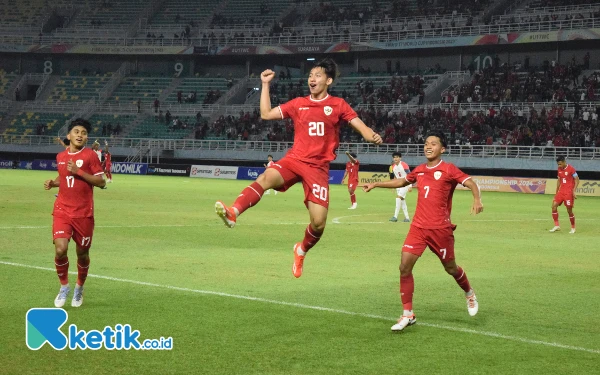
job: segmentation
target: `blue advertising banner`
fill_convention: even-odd
[[[0,160],[0,169],[9,169],[13,167],[13,161],[5,160]]]
[[[265,167],[239,167],[238,170],[237,179],[240,180],[254,180],[261,174],[265,171]]]
[[[57,169],[57,164],[55,160],[34,160],[32,164],[32,169],[35,170],[45,170],[56,171]]]
[[[113,162],[111,168],[111,173],[126,174],[138,174],[145,175],[147,172],[147,164],[143,163],[135,163],[117,162]]]
[[[330,170],[329,173],[329,184],[342,184],[345,172],[344,170]]]

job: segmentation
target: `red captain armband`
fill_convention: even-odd
[[[83,176],[85,172],[82,171],[82,169],[78,169],[76,173],[76,175],[77,175],[81,177],[83,177]]]

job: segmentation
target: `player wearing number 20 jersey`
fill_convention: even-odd
[[[81,119],[76,119],[69,125],[67,138],[69,142],[68,148],[57,155],[58,177],[54,180],[45,180],[44,187],[47,191],[54,187],[59,187],[59,192],[54,204],[52,229],[55,248],[55,264],[61,287],[59,293],[54,301],[56,307],[62,307],[65,302],[70,291],[68,276],[69,261],[67,256],[69,240],[73,239],[76,246],[78,275],[72,301],[72,307],[81,307],[83,300],[83,286],[86,280],[90,263],[89,252],[92,242],[94,227],[94,215],[93,187],[104,187],[103,170],[98,157],[93,150],[85,147],[91,126],[88,121]]]
[[[327,216],[329,199],[329,163],[336,158],[336,150],[339,144],[339,131],[342,123],[347,122],[369,142],[381,144],[381,137],[363,123],[352,108],[342,99],[329,95],[327,90],[338,74],[337,66],[333,60],[326,58],[315,65],[311,70],[308,78],[309,96],[295,99],[272,109],[270,98],[270,81],[275,77],[275,72],[266,69],[261,75],[262,87],[260,102],[261,119],[266,120],[278,120],[290,117],[294,123],[294,144],[285,156],[270,166],[249,186],[243,190],[231,207],[227,207],[222,201],[216,201],[215,210],[227,227],[231,228],[235,226],[238,217],[247,209],[257,204],[266,190],[273,188],[279,191],[285,191],[298,182],[302,182],[305,197],[304,202],[309,211],[310,223],[306,229],[303,241],[294,244],[294,263],[292,269],[295,278],[302,275],[304,256],[319,240],[324,230]]]

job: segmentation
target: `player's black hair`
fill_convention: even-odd
[[[357,159],[357,154],[355,153],[349,153],[352,158]]]
[[[401,152],[397,152],[399,151],[395,152],[392,154],[392,158],[393,157],[397,156],[401,158],[402,156]]]
[[[86,120],[81,118],[77,118],[70,123],[68,127],[68,132],[69,132],[76,126],[81,126],[85,128],[88,133],[90,133],[91,129],[91,124]]]
[[[319,67],[321,67],[327,76],[328,78],[332,78],[333,82],[339,76],[339,72],[338,67],[336,63],[333,59],[329,58],[324,58],[316,63],[313,67],[313,69]]]
[[[270,154],[267,156],[272,158],[274,157]]]
[[[63,141],[63,143],[66,145],[64,146],[69,146],[70,144],[70,140],[68,138],[64,138]]]
[[[447,148],[447,140],[445,134],[442,132],[436,131],[432,131],[434,132],[430,132],[425,139],[426,139],[431,136],[437,137],[440,141],[441,145],[445,148]]]
[[[556,162],[564,162],[566,161],[565,156],[561,156],[563,155],[559,156],[556,158]]]

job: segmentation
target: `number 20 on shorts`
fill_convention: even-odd
[[[312,193],[315,197],[323,201],[327,201],[328,191],[326,187],[323,187],[317,184],[313,184],[313,188]]]

